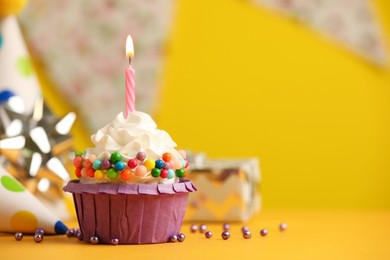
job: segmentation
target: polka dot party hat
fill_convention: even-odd
[[[0,165],[0,232],[15,232],[34,233],[36,229],[41,228],[48,234],[64,234],[68,228],[52,213],[18,181],[3,168]]]
[[[0,91],[6,89],[10,90],[22,98],[25,105],[23,113],[27,115],[32,112],[36,98],[40,96],[40,89],[37,78],[33,69],[31,61],[16,18],[15,16],[11,15],[8,16],[0,17]]]

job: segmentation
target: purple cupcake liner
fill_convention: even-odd
[[[196,188],[191,181],[184,181],[179,183],[169,184],[82,184],[77,181],[71,181],[64,187],[64,191],[73,193],[77,216],[82,235],[84,241],[89,242],[91,237],[98,237],[100,243],[107,244],[111,243],[112,239],[118,239],[120,244],[135,244],[161,243],[168,242],[170,235],[177,235],[180,231],[184,216],[189,192],[196,191]]]

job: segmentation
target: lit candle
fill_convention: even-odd
[[[133,43],[132,39],[130,35],[128,35],[126,43],[126,55],[129,60],[129,65],[125,72],[126,78],[126,101],[125,118],[129,117],[128,116],[128,113],[133,112],[135,109],[135,71],[131,64],[132,59],[134,56],[134,50]]]

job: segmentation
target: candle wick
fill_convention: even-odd
[[[128,58],[129,64],[130,65],[132,61],[131,57]]]

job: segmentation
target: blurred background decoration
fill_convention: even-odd
[[[167,37],[171,23],[172,5],[171,1],[157,0],[150,1],[124,0],[114,0],[96,1],[92,4],[89,0],[75,1],[68,1],[34,0],[29,4],[21,17],[21,22],[31,45],[32,50],[44,67],[45,72],[61,93],[73,107],[77,109],[85,124],[91,131],[97,129],[111,120],[124,106],[124,71],[128,62],[125,55],[125,39],[130,32],[133,37],[137,56],[132,63],[137,69],[137,85],[142,87],[137,87],[137,110],[149,112],[159,100],[156,85],[161,66],[161,59],[163,44]]]
[[[123,109],[124,77],[126,62],[123,58],[125,37],[130,32],[134,37],[137,56],[134,61],[137,69],[137,109],[152,113],[161,129],[167,130],[182,148],[206,152],[209,157],[261,158],[263,203],[265,207],[389,208],[390,157],[390,72],[388,62],[390,31],[390,4],[387,0],[305,1],[284,0],[266,1],[219,0],[211,1],[96,1],[93,5],[82,2],[36,0],[31,2],[20,20],[33,53],[43,87],[43,93],[56,113],[74,109],[81,115],[74,130],[76,145],[81,149],[90,144],[87,136]]]

